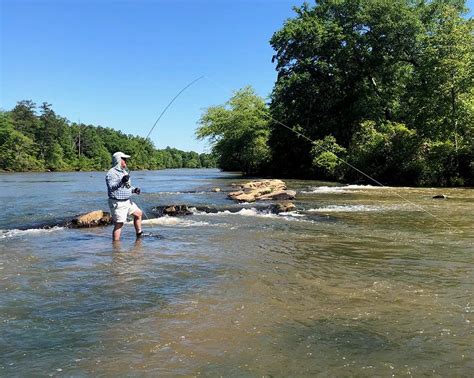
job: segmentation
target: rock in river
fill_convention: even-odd
[[[73,228],[84,228],[102,226],[108,225],[112,223],[112,220],[110,214],[101,210],[97,210],[85,214],[79,215],[71,220],[68,225]]]
[[[289,202],[283,202],[275,204],[271,207],[271,211],[274,213],[288,212],[296,210],[296,206],[293,203]]]
[[[233,185],[239,189],[228,194],[228,198],[241,202],[253,202],[257,200],[289,200],[295,198],[296,192],[291,190],[287,190],[286,184],[282,180],[275,179],[271,180],[265,180],[253,181],[239,185]]]
[[[175,216],[192,215],[192,213],[189,209],[187,205],[169,205],[165,206],[160,206],[153,208],[153,211],[158,217],[166,215],[171,216]]]

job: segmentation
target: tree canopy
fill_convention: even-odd
[[[110,167],[112,153],[122,151],[133,156],[128,165],[133,169],[195,168],[207,168],[216,166],[215,156],[207,154],[199,154],[195,152],[187,152],[168,147],[162,150],[156,149],[150,140],[138,136],[126,135],[119,131],[109,128],[78,123],[71,123],[66,119],[56,114],[52,108],[51,104],[44,103],[38,108],[34,102],[27,100],[18,102],[13,110],[0,112],[0,169],[8,171],[61,170],[103,170]]]
[[[218,166],[225,170],[242,171],[249,175],[259,173],[266,169],[270,156],[270,151],[267,143],[269,134],[269,111],[263,100],[255,94],[251,87],[246,87],[236,92],[225,105],[215,106],[208,108],[200,119],[200,126],[197,130],[196,134],[199,139],[209,138],[214,153],[218,158]]]
[[[222,168],[229,169],[228,158],[234,163],[232,169],[239,168],[247,173],[239,157],[252,143],[251,139],[240,140],[235,134],[236,130],[246,130],[242,125],[253,125],[249,137],[260,141],[265,158],[255,155],[253,165],[259,173],[290,177],[319,178],[353,181],[365,181],[366,177],[343,163],[342,159],[386,184],[437,185],[474,185],[474,20],[463,17],[466,11],[463,0],[319,0],[313,7],[307,3],[294,8],[295,17],[287,20],[281,29],[275,32],[270,41],[275,53],[272,60],[276,63],[277,78],[267,107],[260,98],[261,110],[253,114],[235,109],[232,104],[239,92],[224,106],[207,109],[197,136],[210,137]],[[265,130],[263,138],[256,130]]]
[[[472,181],[472,145],[474,125],[474,20],[463,18],[464,2],[455,0],[414,1],[410,0],[322,0],[312,7],[307,4],[295,9],[296,17],[287,21],[281,30],[275,33],[270,42],[275,51],[275,59],[278,78],[272,93],[270,109],[274,118],[301,130],[307,137],[317,141],[333,135],[336,143],[347,150],[344,156],[360,168],[389,183],[442,184],[461,184]],[[303,141],[294,144],[295,137],[287,130],[273,123],[270,139],[270,146],[273,152],[273,165],[281,175],[306,175],[310,172],[331,178],[362,179],[357,172],[349,169],[329,170],[314,164],[318,159],[311,143]]]

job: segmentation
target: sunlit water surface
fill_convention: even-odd
[[[472,189],[384,188],[339,185],[312,181],[286,181],[289,187],[297,191],[297,212],[278,216],[248,206],[239,212],[199,213],[186,217],[145,220],[144,229],[154,235],[135,242],[133,225],[126,225],[120,245],[111,245],[111,228],[30,230],[29,225],[65,218],[83,212],[107,208],[104,173],[0,174],[0,195],[3,213],[0,224],[0,375],[36,376],[139,375],[279,376],[375,376],[410,375],[470,376],[474,370],[473,300],[474,259],[473,252],[474,194]],[[218,206],[232,205],[224,192],[214,193],[212,187],[227,189],[241,178],[214,170],[169,170],[131,173],[135,184],[144,190],[137,202],[151,217],[153,206],[177,203]],[[448,200],[433,200],[433,194],[446,193]]]

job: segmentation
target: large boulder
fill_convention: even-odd
[[[254,202],[256,197],[256,194],[251,192],[248,192],[246,193],[242,191],[241,192],[233,193],[233,199],[238,201],[241,202]]]
[[[228,194],[228,198],[241,202],[253,202],[257,200],[262,200],[273,199],[278,200],[282,199],[285,200],[294,198],[296,194],[294,191],[288,191],[285,183],[281,180],[275,179],[271,180],[266,180],[252,181],[247,183],[236,185],[235,183],[233,186],[239,189]]]
[[[260,200],[291,200],[295,198],[296,194],[296,192],[292,190],[277,190],[279,191],[275,191],[268,194],[263,195],[258,198]]]
[[[282,180],[276,179],[271,179],[273,180],[268,180],[252,181],[241,185],[241,189],[246,190],[265,189],[268,188],[274,190],[282,190],[286,189],[286,185],[285,184]]]
[[[101,210],[97,210],[95,211],[89,212],[85,214],[79,215],[72,219],[70,223],[70,227],[75,228],[87,228],[108,225],[112,223],[112,219],[110,214]]]

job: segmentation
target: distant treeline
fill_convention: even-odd
[[[238,91],[226,104],[209,108],[203,115],[196,136],[209,139],[218,158],[218,164],[223,169],[240,170],[250,175],[261,175],[371,182],[361,171],[385,184],[404,185],[474,185],[474,20],[463,17],[467,11],[462,0],[319,0],[312,6],[307,3],[295,8],[295,18],[288,19],[280,30],[276,31],[270,41],[275,53],[272,60],[276,63],[277,79],[268,103],[256,95],[250,87]]]
[[[7,171],[35,171],[48,170],[55,171],[78,170],[104,170],[111,167],[111,156],[114,152],[121,151],[132,156],[129,162],[130,169],[198,168],[208,168],[216,166],[216,159],[210,154],[199,154],[195,152],[186,152],[173,148],[168,147],[162,150],[156,149],[150,140],[136,136],[124,134],[111,128],[73,123],[55,113],[49,103],[43,103],[38,109],[35,103],[31,101],[21,101],[10,111],[0,111],[0,169]]]

